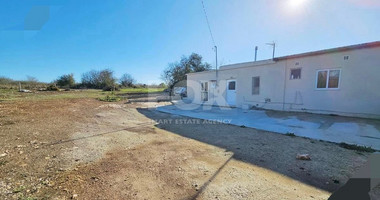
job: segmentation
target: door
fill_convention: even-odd
[[[227,89],[226,96],[227,104],[231,106],[235,106],[236,104],[236,80],[228,80],[227,83]]]
[[[201,83],[201,100],[204,102],[208,101],[208,82],[205,82]]]

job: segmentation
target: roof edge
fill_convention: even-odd
[[[373,42],[365,43],[353,45],[340,47],[327,49],[322,50],[314,51],[303,53],[290,55],[286,56],[278,57],[274,58],[275,61],[284,60],[288,59],[304,57],[311,56],[320,55],[329,53],[340,52],[348,51],[352,50],[369,48],[380,47],[380,41],[377,41]]]
[[[363,43],[359,44],[346,46],[327,49],[296,54],[286,56],[276,57],[274,59],[246,62],[239,63],[224,65],[220,66],[218,71],[230,70],[235,69],[248,67],[265,65],[272,64],[274,63],[269,61],[273,61],[276,62],[278,61],[296,58],[311,56],[321,55],[329,53],[340,52],[348,51],[352,50],[369,48],[380,47],[380,41],[375,41],[373,42]],[[198,72],[187,73],[186,75],[190,75],[202,73],[206,73],[215,72],[215,69],[211,70]],[[242,65],[244,66],[236,67],[232,67],[235,66],[239,66],[237,65]]]

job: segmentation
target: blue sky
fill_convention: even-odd
[[[31,0],[19,1],[0,0],[0,75],[20,80],[25,79],[27,75],[36,77],[41,81],[50,82],[62,74],[73,73],[78,82],[82,73],[94,69],[110,68],[115,71],[115,75],[119,77],[124,73],[129,73],[140,83],[161,83],[160,74],[169,63],[179,60],[182,55],[188,55],[194,52],[201,54],[207,62],[215,66],[215,54],[200,0],[141,0],[83,1],[69,0],[35,1]],[[380,4],[378,0],[233,0],[204,0],[206,9],[219,54],[219,64],[229,64],[254,60],[254,46],[259,46],[258,60],[271,58],[271,47],[264,44],[273,41],[277,42],[276,56],[281,56],[310,51],[380,40]]]

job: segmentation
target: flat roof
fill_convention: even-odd
[[[380,47],[380,41],[377,41],[373,42],[365,43],[353,45],[334,48],[322,50],[314,51],[303,53],[290,55],[286,56],[276,57],[273,59],[247,62],[231,64],[227,65],[223,65],[219,67],[219,70],[227,70],[239,68],[256,66],[269,64],[273,64],[274,62],[289,59],[305,57],[309,56],[313,56],[331,53],[348,51],[353,50],[369,48]],[[192,73],[188,73],[188,74],[192,74],[205,73],[213,72],[216,70],[210,70],[208,71],[196,72]]]
[[[347,51],[352,50],[368,48],[380,47],[380,41],[374,41],[376,42],[372,42],[359,44],[347,46],[334,48],[322,50],[314,51],[303,53],[285,56],[279,57],[275,57],[274,59],[275,61],[280,60],[290,59],[294,58],[298,58],[302,57],[320,55],[330,53]]]

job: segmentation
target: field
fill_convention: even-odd
[[[98,98],[103,97],[109,95],[128,96],[130,94],[145,94],[161,92],[166,88],[123,88],[118,91],[113,91],[115,92],[91,89],[85,90],[57,91],[36,91],[29,93],[25,93],[19,92],[15,89],[0,89],[0,101],[30,100],[43,100],[64,99],[87,98]]]
[[[335,144],[223,124],[208,123],[204,121],[157,112],[154,107],[169,104],[169,102],[154,103],[150,102],[126,103],[129,99],[108,103],[96,99],[113,93],[96,90],[26,93],[2,90],[0,97],[0,199],[195,199],[327,199],[330,194],[344,184],[360,166],[365,163],[370,153],[345,149]],[[312,161],[302,161],[295,158],[298,153],[310,153]],[[148,90],[122,90],[114,94],[124,96],[128,93],[144,93]]]
[[[123,88],[118,92],[121,93],[148,93],[157,92],[161,92],[166,88]]]

